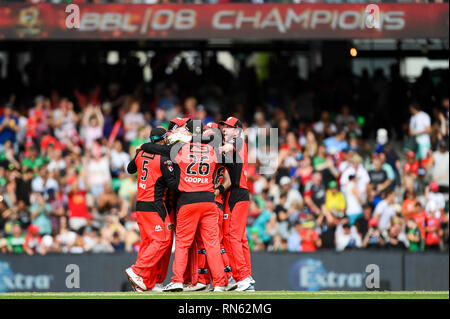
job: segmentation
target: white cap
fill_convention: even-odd
[[[291,181],[290,177],[286,176],[283,176],[280,180],[280,185],[282,186],[287,185],[291,183]]]
[[[388,141],[388,133],[386,129],[382,128],[381,128],[377,130],[377,143],[383,145],[387,143]]]

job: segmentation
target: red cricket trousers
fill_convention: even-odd
[[[189,249],[187,266],[184,275],[184,284],[191,284],[195,285],[197,282],[199,278],[198,269],[198,259],[197,255],[198,249],[197,242],[196,238]],[[198,232],[197,230],[197,234],[199,234]]]
[[[219,218],[217,208],[215,202],[201,202],[182,205],[179,210],[177,216],[177,222],[175,240],[175,253],[173,265],[173,273],[172,282],[178,282],[183,283],[185,271],[187,266],[189,250],[192,244],[198,228],[202,240],[205,246],[206,253],[208,257],[208,262],[211,272],[214,286],[226,286],[227,282],[220,250],[218,219]]]
[[[230,263],[232,270],[233,276],[236,281],[240,281],[251,275],[251,260],[247,237],[245,233],[249,207],[249,201],[239,201],[234,206],[232,212],[227,204],[225,207],[223,236],[223,241]]]
[[[198,266],[199,270],[198,281],[204,284],[210,284],[210,270],[208,264],[208,259],[204,250],[204,245],[199,232],[197,232],[195,240],[197,242],[198,250]],[[223,219],[224,213],[221,208],[217,207],[219,214],[219,237],[221,248],[221,254],[223,262],[225,269],[230,268],[230,264],[228,256],[225,248],[223,244]],[[227,271],[225,270],[228,280],[232,275],[231,271]],[[202,271],[202,273],[199,272]]]
[[[164,273],[164,271],[159,271],[161,264],[161,262],[171,249],[173,230],[168,225],[172,223],[168,214],[167,214],[164,222],[157,212],[141,212],[139,210],[136,214],[141,237],[141,243],[135,264],[132,266],[132,270],[138,275],[142,277],[147,289],[151,289]]]
[[[169,229],[172,230],[172,235],[171,233],[169,247],[163,255],[161,259],[156,267],[156,283],[164,283],[165,280],[167,276],[170,260],[172,252],[173,240],[174,242],[173,233],[174,228],[175,230],[175,225],[173,224],[174,220],[174,214],[172,211],[169,215],[170,221],[169,225]]]

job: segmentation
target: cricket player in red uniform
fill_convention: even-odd
[[[231,186],[225,206],[224,219],[224,245],[229,257],[234,279],[239,282],[236,291],[253,291],[255,282],[251,275],[251,260],[247,237],[245,233],[249,207],[249,194],[247,182],[247,167],[248,163],[247,146],[242,136],[242,125],[241,121],[234,117],[230,117],[225,121],[219,121],[224,139],[224,144],[222,151],[232,154],[233,158],[233,162],[224,164],[229,170],[231,181]]]
[[[186,129],[192,136],[192,140],[188,143],[180,142],[170,146],[155,145],[150,143],[142,144],[142,149],[146,152],[166,155],[170,154],[179,167],[179,184],[178,188],[181,192],[179,207],[177,214],[177,221],[175,241],[175,255],[173,265],[173,273],[172,282],[165,287],[164,291],[183,291],[184,276],[188,260],[188,254],[198,228],[204,244],[213,279],[214,291],[225,291],[228,283],[224,270],[220,249],[219,229],[218,225],[219,213],[214,202],[214,188],[213,179],[218,161],[219,151],[211,146],[202,142],[202,133],[203,129],[201,121],[189,120],[186,125]]]
[[[237,284],[232,276],[229,260],[223,244],[223,206],[227,191],[231,184],[230,176],[225,166],[219,164],[216,170],[214,179],[215,193],[215,202],[219,211],[219,234],[220,238],[222,259],[225,267],[224,270],[228,278],[228,282],[227,291],[233,290],[237,288]],[[192,284],[184,289],[184,291],[198,291],[205,290],[209,284],[211,279],[210,272],[208,265],[206,253],[200,234],[197,232],[195,240],[198,250],[197,260],[198,268],[198,274],[195,278],[192,278]],[[207,137],[214,134],[217,136],[217,147],[221,145],[222,138],[217,123],[211,122],[205,125],[205,129],[204,136]]]
[[[171,220],[176,228],[176,211],[178,204],[180,193],[177,189],[172,189],[168,188],[165,193],[164,201],[166,208]],[[157,288],[162,290],[164,281],[167,275],[169,265],[172,251],[171,249],[167,249],[166,253],[162,257],[160,262],[157,267]],[[168,138],[171,134],[186,134],[185,126],[189,118],[173,118],[169,123],[167,135]],[[171,238],[170,246],[172,249],[173,242],[173,235]]]
[[[176,168],[168,157],[155,154],[149,154],[140,149],[136,154],[135,158],[130,162],[127,168],[129,174],[138,173],[138,188],[136,208],[137,222],[140,230],[141,238],[141,243],[136,262],[134,265],[125,270],[129,280],[135,290],[139,291],[152,290],[159,279],[161,272],[157,270],[161,268],[159,263],[164,256],[172,248],[173,225],[163,201],[164,192],[167,187],[175,190],[178,186],[178,182],[176,172]],[[150,139],[153,143],[162,145],[167,143],[166,131],[162,128],[154,128],[151,132]]]

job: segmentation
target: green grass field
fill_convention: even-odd
[[[449,299],[449,291],[444,291],[434,292],[428,291],[365,291],[346,292],[340,291],[302,292],[294,291],[257,291],[255,292],[233,292],[223,293],[201,292],[163,293],[152,293],[148,292],[144,293],[128,292],[81,292],[27,293],[0,293],[0,299]]]

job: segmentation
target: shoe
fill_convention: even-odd
[[[179,292],[183,291],[183,283],[179,283],[171,282],[171,283],[164,287],[163,292]]]
[[[226,291],[226,287],[224,286],[216,286],[215,288],[214,286],[213,292],[224,292]]]
[[[197,284],[193,285],[186,286],[183,291],[188,291],[186,292],[193,291],[202,291],[204,290],[209,286],[200,282],[197,282]]]
[[[138,292],[145,292],[145,291],[138,287],[132,282],[130,278],[128,278],[128,280],[133,290],[133,291]]]
[[[156,283],[154,287],[150,290],[153,292],[163,292],[164,287],[162,283]]]
[[[136,285],[129,279],[131,278],[128,278],[128,282],[129,282],[131,286],[133,291],[136,291]]]
[[[226,287],[226,291],[230,291],[235,290],[238,286],[238,285],[234,279],[235,278],[231,277],[228,279],[228,283]]]
[[[244,291],[248,289],[251,285],[252,284],[251,281],[250,277],[248,277],[242,280],[237,283],[238,285],[236,289],[234,290],[239,291]]]
[[[255,290],[254,284],[251,284],[249,288],[244,291],[248,292],[254,292]]]
[[[147,288],[143,281],[143,278],[140,276],[134,273],[134,272],[131,267],[127,268],[125,271],[126,275],[127,273],[128,278],[134,285],[142,290],[147,290]]]
[[[248,277],[250,278],[252,284],[254,285],[256,282],[252,276]]]

